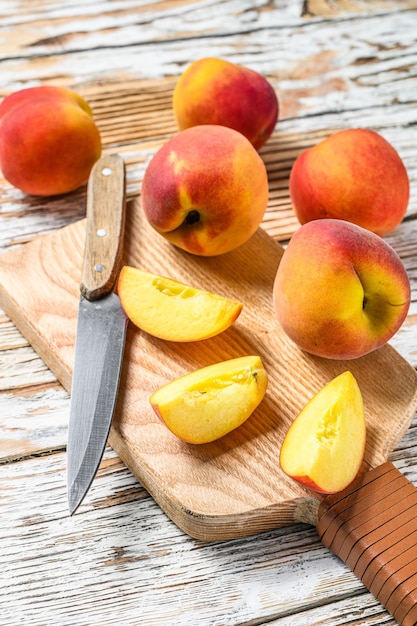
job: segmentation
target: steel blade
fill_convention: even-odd
[[[117,295],[112,292],[105,297],[91,302],[81,296],[79,306],[71,396],[67,451],[67,482],[68,504],[71,515],[75,512],[89,489],[101,461],[110,429],[117,398],[128,320]]]

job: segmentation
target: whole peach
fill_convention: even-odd
[[[293,165],[290,177],[290,194],[294,210],[301,224],[314,220],[324,218],[342,219],[359,225],[382,236],[392,230],[401,222],[405,214],[409,199],[409,178],[405,167],[399,155],[389,142],[376,132],[358,128],[339,131],[299,155]]]
[[[292,237],[278,267],[273,290],[273,302],[277,317],[284,331],[300,348],[314,355],[337,359],[352,359],[371,352],[385,344],[397,331],[406,317],[410,302],[410,285],[407,273],[398,255],[385,240],[368,230],[343,220],[323,219],[310,222],[302,226]]]
[[[158,232],[175,245],[193,254],[205,256],[219,255],[228,252],[244,243],[257,229],[261,222],[268,203],[268,179],[264,162],[250,142],[240,133],[227,127],[216,125],[204,125],[190,128],[180,132],[165,143],[155,154],[146,168],[142,186],[142,207],[149,222]]]
[[[270,138],[278,119],[279,105],[277,96],[272,86],[264,76],[246,67],[235,64],[222,59],[209,57],[192,62],[180,77],[174,90],[173,107],[178,126],[182,130],[196,125],[207,124],[223,125],[234,129],[246,136],[257,150]]]
[[[101,153],[101,139],[99,131],[93,120],[91,108],[83,98],[71,90],[62,87],[48,86],[40,86],[21,90],[6,97],[0,105],[0,167],[5,178],[13,185],[26,193],[45,196],[62,194],[73,190],[87,181],[91,168]]]

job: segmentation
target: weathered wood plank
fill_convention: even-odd
[[[16,349],[17,348],[28,346],[28,342],[4,313],[2,313],[0,308],[0,351]]]
[[[309,22],[322,22],[323,17],[357,16],[361,18],[406,12],[417,7],[414,0],[400,1],[372,0],[365,2],[340,0],[330,2],[326,0],[294,1],[277,0],[273,3],[263,0],[207,0],[203,3],[198,0],[165,1],[150,3],[145,0],[103,1],[92,0],[86,5],[66,1],[65,5],[57,10],[55,2],[30,2],[23,13],[15,12],[7,0],[0,3],[0,13],[8,22],[4,23],[0,51],[0,57],[39,56],[101,47],[104,39],[107,46],[120,47],[139,42],[160,40],[191,39],[212,34],[221,35],[236,32],[245,32],[268,27],[272,24],[280,26],[297,25]],[[16,33],[11,32],[11,26],[15,27]]]
[[[204,40],[205,49],[198,47],[198,55],[218,54],[265,72],[278,91],[281,103],[281,118],[274,137],[261,154],[280,169],[271,176],[271,207],[264,221],[271,234],[281,240],[288,238],[297,226],[289,203],[287,181],[292,161],[301,147],[310,145],[336,128],[363,125],[380,130],[395,146],[403,157],[411,177],[411,198],[408,215],[416,215],[417,195],[415,146],[408,128],[414,123],[414,83],[417,48],[413,27],[417,12],[396,12],[343,20],[335,30],[330,21],[294,19],[295,12],[284,3],[272,11],[270,6],[260,2],[255,14],[267,14],[268,20],[259,24],[263,31],[243,35],[239,32]],[[66,83],[87,97],[92,105],[106,148],[120,150],[128,163],[129,193],[137,194],[146,162],[153,148],[142,143],[159,136],[161,142],[176,130],[171,108],[172,90],[179,74],[195,53],[186,41],[151,41],[154,31],[137,28],[132,46],[127,38],[118,53],[125,55],[125,68],[119,67],[108,39],[109,33],[105,28],[101,39],[82,51],[77,47],[72,53],[65,38],[65,55],[47,56],[41,64],[46,73],[42,74],[33,46],[27,47],[25,68],[32,68],[37,81]],[[85,198],[83,189],[63,198],[47,200],[32,199],[4,184],[0,207],[3,227],[0,231],[12,233],[12,238],[0,243],[3,249],[13,243],[21,243],[38,234],[71,222],[83,215]],[[22,68],[11,67],[10,75],[2,71],[0,79],[8,92],[25,84],[13,85],[12,76],[24,81]],[[71,58],[75,72],[57,80],[54,68]],[[114,21],[115,4],[111,3],[112,33],[124,28],[126,16],[120,23]],[[158,11],[154,18],[165,35],[169,26]],[[191,3],[181,3],[174,9],[179,21]],[[148,37],[143,53],[147,55],[151,44],[152,63],[141,55],[145,40],[138,40],[138,30],[141,37]],[[93,68],[94,77],[81,76],[82,67]],[[298,139],[298,143],[289,152],[285,147],[288,141]],[[119,9],[123,15],[134,8],[120,5]],[[248,17],[244,7],[239,5],[237,14]],[[156,7],[164,14],[168,7],[162,3]],[[15,55],[4,66],[18,62]],[[401,46],[397,42],[396,32],[401,32]],[[106,63],[96,63],[99,54]],[[218,3],[226,11],[229,3]],[[28,218],[21,230],[23,214]],[[59,53],[63,50],[61,41],[58,45]],[[63,19],[58,11],[56,20]],[[111,63],[105,58],[111,53]]]
[[[365,2],[358,0],[305,0],[303,8],[303,17],[323,16],[334,17],[344,15],[348,13],[374,13],[379,11],[402,10],[417,9],[417,3],[413,0],[402,0],[400,4],[397,0],[373,0]]]
[[[30,387],[0,393],[0,464],[18,460],[25,457],[42,454],[57,450],[64,450],[66,445],[69,410],[69,398],[67,392],[58,384],[44,386],[33,384],[30,378],[31,383]]]
[[[18,388],[30,385],[41,385],[56,382],[56,378],[35,352],[32,347],[29,346],[16,349],[0,351],[0,370],[2,374],[0,378],[0,392],[12,388]]]
[[[357,125],[349,122],[349,116],[330,114],[321,119],[318,129],[310,122],[310,128],[303,128],[302,121],[283,120],[266,146],[261,149],[260,153],[266,164],[268,170],[270,189],[269,205],[263,224],[268,233],[278,240],[284,242],[289,239],[299,225],[291,206],[288,187],[288,180],[293,162],[301,151],[314,145],[340,128]],[[85,214],[85,187],[65,196],[50,199],[34,198],[20,192],[7,183],[3,181],[3,193],[0,199],[0,251],[30,240],[40,234],[45,234],[82,218]],[[414,144],[409,129],[415,110],[415,106],[391,110],[389,125],[385,116],[379,116],[376,110],[363,110],[361,118],[363,126],[373,127],[395,146],[402,157],[409,173],[411,184],[411,194],[408,212],[409,218],[417,214],[417,173]],[[105,144],[105,152],[118,151],[126,161],[128,177],[128,197],[139,195],[141,182],[147,163],[158,147],[175,132],[175,125],[170,112],[171,121],[165,129],[165,136],[156,141],[138,140],[129,144],[128,150],[125,145]],[[105,114],[111,119],[110,107]],[[153,124],[150,119],[148,128]]]
[[[121,151],[128,165],[128,194],[138,195],[145,165],[157,146],[176,130],[169,102],[177,76],[194,57],[211,54],[245,64],[265,73],[280,94],[281,118],[271,142],[262,150],[271,178],[270,206],[263,225],[276,239],[285,242],[298,226],[289,203],[287,183],[291,164],[297,153],[337,128],[360,125],[378,129],[397,147],[407,166],[411,180],[410,218],[417,216],[417,167],[415,133],[415,107],[417,2],[388,0],[314,0],[289,2],[282,0],[189,0],[150,2],[146,0],[76,0],[0,1],[0,95],[39,82],[63,84],[76,89],[90,100],[107,149]],[[150,624],[160,626],[201,623],[205,626],[246,626],[269,622],[280,626],[396,624],[350,573],[320,545],[314,529],[300,526],[228,543],[204,544],[184,536],[165,516],[109,448],[98,476],[80,514],[68,519],[65,501],[65,456],[60,453],[29,460],[30,455],[62,450],[65,445],[68,398],[5,315],[0,317],[0,379],[6,382],[0,395],[0,460],[1,518],[0,622],[8,625],[56,623],[63,626]],[[64,198],[41,200],[26,196],[0,180],[0,247],[2,251],[82,218],[85,210],[84,188]],[[417,363],[416,312],[415,221],[409,219],[388,237],[405,262],[413,285],[413,302],[409,318],[392,343],[415,367]],[[416,482],[416,420],[391,457],[408,477]]]
[[[35,82],[52,82],[71,86],[79,90],[85,85],[134,80],[178,76],[187,64],[195,58],[208,55],[225,57],[232,61],[250,66],[266,75],[280,94],[283,118],[319,115],[329,111],[357,110],[370,105],[384,107],[396,102],[404,104],[414,101],[413,82],[417,44],[413,35],[417,21],[416,12],[394,12],[360,19],[353,17],[340,22],[336,30],[332,21],[307,21],[293,25],[283,21],[278,9],[274,15],[268,14],[264,24],[249,32],[228,32],[202,38],[199,46],[195,49],[188,38],[166,40],[164,29],[160,34],[160,41],[152,39],[152,32],[138,26],[126,37],[121,28],[122,46],[117,47],[110,37],[119,30],[114,27],[82,48],[78,46],[72,53],[67,46],[65,55],[59,54],[48,48],[43,58],[38,56],[18,58],[14,56],[4,59],[0,82],[0,93],[4,94]],[[57,65],[61,68],[59,76],[54,72]],[[184,14],[178,18],[183,26]],[[163,28],[170,28],[170,23],[164,23]],[[397,33],[401,33],[401,46],[399,40]]]
[[[1,519],[3,540],[0,544],[0,607],[3,623],[13,626],[28,622],[36,626],[44,626],[51,614],[60,626],[73,626],[91,624],[136,624],[139,616],[143,623],[155,626],[171,624],[195,625],[196,615],[203,626],[262,623],[275,619],[277,624],[304,626],[313,622],[303,620],[304,616],[323,617],[323,624],[343,624],[338,609],[358,610],[364,597],[364,613],[356,624],[393,623],[386,614],[364,590],[361,584],[336,557],[332,557],[320,543],[313,528],[300,525],[237,541],[206,543],[188,538],[172,524],[109,449],[81,512],[70,518],[66,511],[64,455],[60,454],[0,466],[0,489],[7,497],[2,498]],[[410,477],[416,481],[417,471],[414,467]]]
[[[411,177],[411,196],[408,214],[415,215],[417,210],[417,180],[415,152],[415,145],[409,130],[414,121],[415,104],[392,105],[389,117],[384,106],[375,94],[368,107],[363,105],[359,121],[355,100],[355,108],[325,111],[286,117],[289,113],[294,114],[285,94],[282,98],[281,118],[274,136],[261,152],[270,168],[271,188],[271,201],[265,224],[271,234],[282,241],[289,237],[297,226],[297,221],[292,213],[288,193],[288,178],[292,162],[301,149],[312,145],[338,128],[360,125],[374,128],[392,142],[403,158]],[[97,121],[102,133],[105,150],[119,150],[126,159],[128,167],[128,191],[131,196],[137,194],[147,161],[158,145],[175,132],[176,128],[171,109],[171,99],[176,77],[170,77],[155,83],[141,80],[133,81],[123,88],[120,83],[79,90],[88,98],[94,109]],[[4,226],[0,232],[11,233],[11,239],[0,240],[1,248],[26,241],[32,237],[76,220],[84,214],[85,194],[83,189],[58,199],[36,199],[28,197],[4,182],[2,196],[0,200],[0,217]],[[159,143],[148,145],[147,140],[152,136],[160,137]],[[26,217],[22,231],[22,216]]]
[[[2,521],[0,607],[3,623],[13,626],[29,621],[34,625],[44,626],[50,615],[61,626],[84,624],[136,624],[139,616],[142,623],[157,626],[171,624],[194,625],[196,617],[201,625],[253,623],[254,619],[265,620],[322,603],[328,603],[362,591],[361,583],[335,558],[330,558],[313,529],[301,525],[246,540],[211,543],[198,542],[183,535],[164,515],[114,456],[107,452],[96,480],[80,513],[70,518],[66,511],[64,480],[64,458],[61,454],[0,466],[0,485],[2,493],[8,493],[2,504]]]
[[[268,626],[347,626],[398,626],[398,622],[384,610],[380,603],[373,598],[370,594],[366,594],[357,595],[329,604],[320,605],[311,609],[303,610],[299,612],[268,622]]]

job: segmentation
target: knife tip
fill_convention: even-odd
[[[69,517],[73,516],[76,511],[78,507],[78,504],[75,504],[75,505],[69,502],[68,503]]]
[[[76,510],[76,506],[75,508],[73,508],[69,506],[68,507],[69,511],[69,515],[71,518],[74,514]]]
[[[69,516],[73,516],[75,512],[76,512],[82,501],[84,496],[84,493],[80,498],[80,494],[70,490],[68,493],[68,504]]]

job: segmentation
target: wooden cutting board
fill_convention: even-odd
[[[187,533],[201,539],[226,539],[249,535],[302,520],[315,524],[319,500],[283,474],[279,466],[279,452],[284,435],[293,419],[316,391],[333,377],[348,369],[356,376],[363,394],[369,433],[363,470],[382,464],[407,429],[417,406],[417,375],[413,368],[389,345],[372,354],[353,361],[332,361],[311,356],[300,351],[283,333],[274,316],[272,305],[272,285],[283,249],[261,229],[244,245],[231,253],[215,258],[194,257],[172,246],[151,228],[143,217],[139,200],[129,202],[125,249],[125,263],[243,301],[244,305],[241,315],[232,327],[220,335],[208,340],[186,344],[170,343],[150,337],[133,326],[129,326],[119,399],[109,442],[121,458],[175,523]],[[85,220],[74,224],[0,256],[0,304],[66,389],[70,391],[85,225]],[[270,378],[265,399],[248,421],[238,429],[214,443],[199,446],[185,443],[176,438],[155,415],[148,398],[155,389],[179,376],[211,363],[248,354],[260,355]]]

